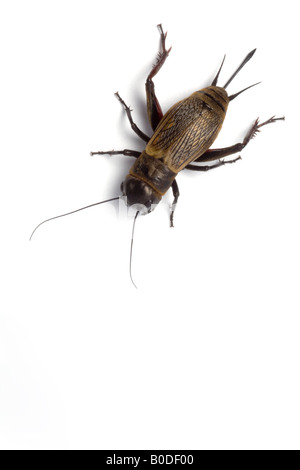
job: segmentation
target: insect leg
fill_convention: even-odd
[[[148,117],[153,130],[155,130],[158,124],[163,116],[162,110],[158,100],[155,94],[155,89],[154,84],[152,79],[158,72],[164,63],[171,49],[166,50],[165,43],[167,33],[164,33],[161,23],[158,27],[160,33],[161,41],[161,47],[162,51],[159,51],[156,62],[153,67],[147,78],[146,83],[147,109]]]
[[[132,129],[140,138],[146,142],[147,142],[151,139],[145,133],[138,128],[138,127],[134,122],[131,115],[132,111],[126,104],[122,98],[120,96],[118,92],[116,92],[115,95],[120,102],[124,108]]]
[[[241,152],[249,142],[259,132],[261,127],[268,124],[276,122],[278,120],[284,120],[284,117],[276,118],[274,116],[262,123],[260,125],[258,117],[255,122],[245,137],[242,143],[238,143],[229,147],[218,149],[211,149],[207,151],[197,159],[196,158],[195,162],[208,162],[220,159],[238,152]],[[190,168],[190,164],[186,168]]]
[[[124,150],[120,150],[102,151],[90,152],[90,154],[91,156],[96,155],[106,155],[104,154],[111,155],[122,155],[129,156],[137,158],[140,156],[141,152],[133,150],[125,149]]]
[[[233,163],[242,158],[240,156],[235,159],[231,160],[224,161],[226,160],[221,160],[217,163],[212,165],[199,166],[201,165],[188,164],[186,167],[186,169],[188,169],[196,171],[208,171],[212,169],[217,168],[224,165],[229,163]]]
[[[171,207],[170,220],[170,227],[174,227],[173,223],[174,213],[179,196],[180,195],[178,185],[175,179],[172,184],[172,188],[174,199]]]

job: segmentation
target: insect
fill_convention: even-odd
[[[171,188],[174,197],[170,212],[170,226],[174,227],[174,212],[179,196],[179,190],[176,178],[179,172],[185,169],[196,171],[208,171],[226,164],[231,164],[242,158],[239,156],[231,160],[223,160],[228,156],[242,151],[263,126],[285,119],[273,117],[261,123],[256,119],[243,141],[226,148],[210,149],[220,131],[224,120],[229,102],[236,98],[240,94],[258,83],[249,86],[234,94],[228,96],[226,88],[254,54],[256,49],[251,50],[223,87],[217,86],[218,79],[224,62],[225,56],[213,81],[210,86],[196,91],[186,98],[176,103],[164,114],[155,93],[155,89],[153,79],[162,67],[172,48],[166,49],[166,36],[160,23],[158,27],[160,35],[161,49],[158,54],[156,62],[153,66],[146,80],[147,113],[154,134],[149,138],[133,121],[131,108],[125,103],[118,93],[114,94],[123,106],[133,131],[147,144],[143,152],[129,149],[91,152],[91,155],[122,155],[136,158],[121,186],[121,192],[128,206],[135,206],[137,210],[134,219],[132,234],[130,256],[130,274],[132,282],[131,268],[133,237],[136,218],[140,214],[146,214],[152,211],[158,204],[166,192]],[[95,205],[119,199],[116,197],[60,215],[44,221],[36,227],[31,236],[40,225],[50,220],[67,215]]]

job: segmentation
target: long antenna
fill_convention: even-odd
[[[136,289],[137,287],[133,280],[132,275],[132,259],[133,247],[134,233],[136,220],[139,213],[139,211],[137,211],[134,218],[132,232],[131,242],[130,253],[130,261],[129,265],[130,277],[132,282],[135,287]]]
[[[72,214],[91,207],[102,204],[119,199],[119,197],[114,197],[114,198],[91,204],[75,210],[50,218],[47,219],[38,224],[33,231],[29,239],[30,240],[31,240],[36,230],[43,224],[49,221],[62,217]]]

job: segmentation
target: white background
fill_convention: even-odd
[[[299,310],[299,134],[298,7],[296,1],[154,1],[27,1],[0,2],[1,73],[0,78],[1,224],[0,401],[0,447],[7,449],[154,449],[257,449],[300,448]],[[35,225],[44,219],[98,201],[119,195],[119,186],[133,161],[125,157],[89,157],[89,151],[125,148],[143,150],[143,143],[132,133],[122,109],[112,93],[117,92],[133,107],[135,120],[146,133],[152,132],[146,120],[144,82],[158,50],[159,38],[156,26],[160,21],[168,32],[168,44],[173,46],[171,54],[155,81],[157,94],[164,110],[180,99],[210,83],[225,52],[227,56],[220,80],[222,86],[251,48],[258,47],[254,57],[228,87],[229,94],[261,80],[262,84],[244,93],[230,104],[225,124],[215,146],[228,146],[241,140],[256,117],[286,116],[286,121],[266,126],[242,153],[243,161],[206,173],[183,172],[177,178],[181,194],[175,217],[175,229],[169,229],[168,207],[162,204],[150,215],[137,220],[132,271],[138,290],[131,284],[128,270],[132,217],[116,215],[115,206],[104,205],[42,225],[29,244],[28,238]]]

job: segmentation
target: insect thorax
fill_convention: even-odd
[[[175,173],[166,166],[161,159],[150,156],[144,151],[136,161],[129,171],[129,174],[138,178],[145,182],[161,195],[165,194],[172,184],[177,174]]]

